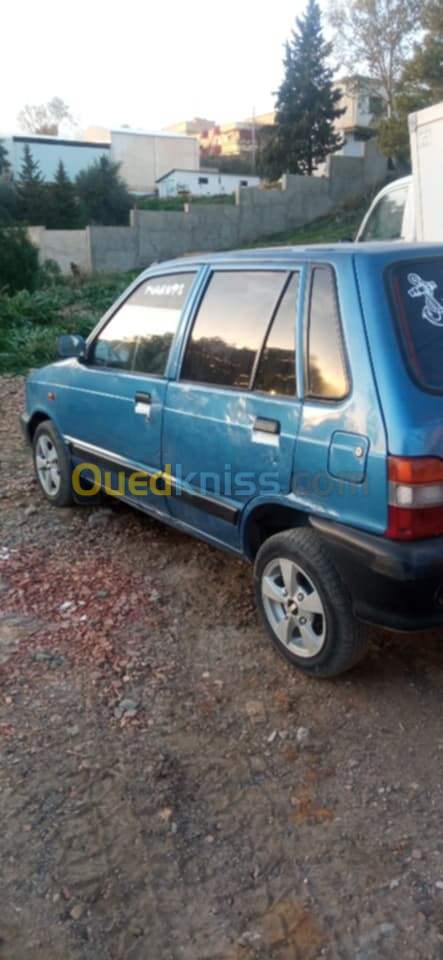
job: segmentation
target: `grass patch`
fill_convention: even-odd
[[[141,197],[137,199],[135,205],[137,209],[155,211],[177,211],[182,212],[186,203],[188,202],[193,205],[212,204],[224,204],[235,205],[235,194],[219,194],[221,195],[205,196],[171,197],[167,198],[153,197]]]
[[[354,240],[364,215],[369,206],[371,200],[367,198],[356,206],[344,209],[331,216],[319,219],[307,225],[287,232],[266,237],[248,246],[253,247],[283,245],[303,245],[341,242],[348,239]]]
[[[136,275],[138,271],[109,276],[96,276],[89,278],[78,288],[70,278],[57,278],[51,282],[44,281],[34,293],[24,290],[11,296],[0,294],[0,373],[21,373],[57,359],[56,338],[63,333],[74,332],[87,336],[100,318]]]

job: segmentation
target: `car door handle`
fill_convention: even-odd
[[[138,403],[151,404],[151,396],[149,393],[141,392],[137,391],[135,395],[135,402]]]
[[[257,417],[252,426],[252,442],[263,444],[267,446],[272,446],[279,447],[280,431],[280,422],[272,419]]]
[[[150,419],[151,415],[151,395],[148,393],[137,391],[135,395],[135,404],[134,413],[142,415],[146,417],[146,419]]]
[[[277,436],[280,434],[280,421],[265,418],[257,417],[253,424],[253,432],[265,433],[270,435]]]

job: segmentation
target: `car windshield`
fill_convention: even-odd
[[[427,390],[443,393],[443,257],[438,257],[397,264],[390,270],[389,279],[390,291],[399,328],[411,371],[415,379]]]
[[[402,233],[404,213],[408,192],[408,185],[394,189],[390,189],[377,203],[367,221],[359,240],[364,241],[375,241],[396,240],[402,238]]]

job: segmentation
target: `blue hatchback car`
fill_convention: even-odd
[[[62,360],[36,371],[28,378],[23,430],[33,449],[36,474],[43,494],[57,507],[89,498],[102,489],[145,512],[254,562],[257,605],[274,643],[290,662],[310,675],[333,676],[352,666],[365,652],[365,621],[407,631],[443,623],[443,246],[348,244],[328,247],[276,248],[198,256],[155,265],[142,274],[104,316],[86,342],[74,335],[59,338]]]

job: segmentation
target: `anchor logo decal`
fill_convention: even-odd
[[[408,282],[412,285],[407,294],[412,298],[425,297],[425,303],[422,312],[422,317],[432,324],[438,326],[443,326],[443,304],[436,299],[435,292],[437,286],[437,282],[423,280],[417,273],[410,273],[408,276]]]

